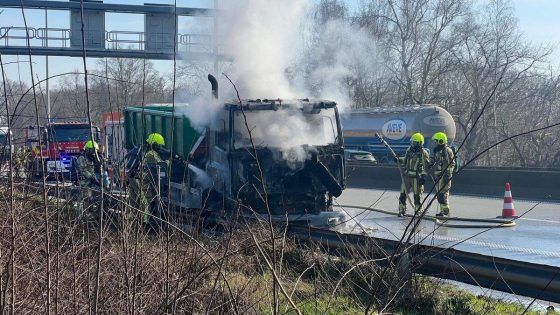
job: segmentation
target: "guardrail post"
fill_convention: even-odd
[[[412,267],[411,263],[412,259],[410,251],[408,249],[399,255],[397,262],[397,270],[398,284],[397,288],[401,288],[401,292],[400,292],[399,296],[405,296],[403,297],[409,296],[413,293],[412,290]]]

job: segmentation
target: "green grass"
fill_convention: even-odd
[[[478,296],[469,292],[457,288],[447,284],[438,284],[434,281],[428,280],[429,284],[420,286],[426,292],[421,292],[421,294],[429,293],[422,298],[410,301],[414,306],[404,304],[397,307],[398,313],[403,315],[422,314],[455,314],[478,315],[493,315],[522,314],[525,310],[526,306],[520,303],[510,302],[484,296]],[[551,312],[531,310],[525,314],[531,315],[546,314],[548,315],[559,314],[558,312]]]

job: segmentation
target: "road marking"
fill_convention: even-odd
[[[560,252],[556,252],[536,249],[512,246],[504,244],[492,243],[470,239],[467,240],[454,237],[437,235],[432,233],[416,233],[415,236],[417,236],[416,241],[420,238],[424,239],[423,244],[430,243],[435,246],[455,247],[459,245],[465,244],[479,246],[483,247],[517,252],[555,258],[560,258]],[[378,237],[382,234],[394,236],[385,231],[379,230],[368,235]],[[439,244],[431,242],[432,239],[443,241],[461,243],[459,244]],[[390,237],[384,237],[388,239],[393,239]]]
[[[560,258],[560,252],[554,252],[535,249],[531,248],[527,248],[505,245],[506,244],[491,243],[480,241],[473,240],[471,239],[464,241],[464,239],[446,236],[442,236],[433,234],[418,233],[417,235],[423,237],[421,238],[426,238],[426,242],[431,238],[447,241],[454,242],[461,242],[461,244],[467,244],[481,246],[490,248],[508,250],[525,253],[538,255],[542,256]],[[438,246],[437,244],[434,245]]]
[[[522,220],[535,221],[542,222],[553,223],[560,224],[560,221],[549,220],[545,219],[541,219],[527,218],[519,218],[516,220]]]

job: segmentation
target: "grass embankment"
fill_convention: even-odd
[[[52,313],[67,314],[101,313],[106,314],[194,314],[206,313],[271,314],[276,300],[279,313],[296,313],[286,297],[286,294],[303,314],[363,314],[370,300],[372,313],[379,312],[402,314],[521,314],[524,306],[476,296],[430,279],[415,277],[410,286],[402,283],[394,269],[389,269],[379,261],[370,260],[377,247],[372,243],[361,249],[348,248],[346,259],[328,255],[314,244],[301,245],[283,235],[283,231],[275,231],[274,251],[267,226],[241,224],[237,229],[211,235],[190,228],[188,233],[172,229],[159,235],[148,234],[137,228],[137,222],[120,222],[118,226],[104,227],[102,244],[98,243],[98,225],[95,220],[76,217],[72,201],[49,204],[46,216],[41,198],[17,194],[13,209],[9,207],[5,188],[0,194],[0,290],[0,313],[8,313],[12,307],[16,314],[43,314],[48,308]],[[273,268],[284,290],[273,286]]]
[[[352,272],[346,273],[357,261],[345,261],[338,258],[299,249],[293,249],[286,253],[285,275],[290,275],[286,281],[289,287],[294,287],[294,282],[298,281],[294,296],[300,310],[307,314],[364,314],[372,290],[378,289],[378,294],[373,299],[378,302],[373,304],[373,314],[382,313],[410,315],[415,314],[456,314],[483,315],[521,314],[525,311],[526,305],[473,294],[435,279],[420,276],[414,277],[412,287],[413,292],[398,294],[392,303],[384,304],[379,302],[383,301],[388,289],[383,287],[380,283],[384,281],[368,283],[364,274],[370,268],[357,268]],[[308,270],[306,274],[301,274],[302,266],[314,264],[322,266],[322,270]],[[551,315],[560,313],[553,311],[543,311],[529,310],[526,314],[544,314]],[[259,306],[259,311],[270,314],[269,304],[265,303]],[[265,277],[259,277],[262,282],[267,283],[269,279]],[[309,256],[314,256],[314,262],[309,261]],[[337,287],[337,293],[333,293],[333,287]],[[260,295],[255,290],[255,296]],[[344,276],[345,280],[339,281]]]

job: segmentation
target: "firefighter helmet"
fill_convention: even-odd
[[[420,133],[416,133],[411,136],[411,140],[410,140],[412,144],[416,143],[420,143],[418,144],[422,145],[424,144],[424,138],[422,134]]]
[[[84,150],[93,149],[97,151],[99,150],[99,146],[96,141],[90,140],[86,142],[84,148],[83,148]]]
[[[448,143],[448,139],[445,133],[441,132],[438,132],[433,135],[432,140],[439,144],[446,144]]]
[[[149,145],[157,144],[162,146],[166,144],[162,135],[158,133],[153,133],[149,135],[146,141]]]

